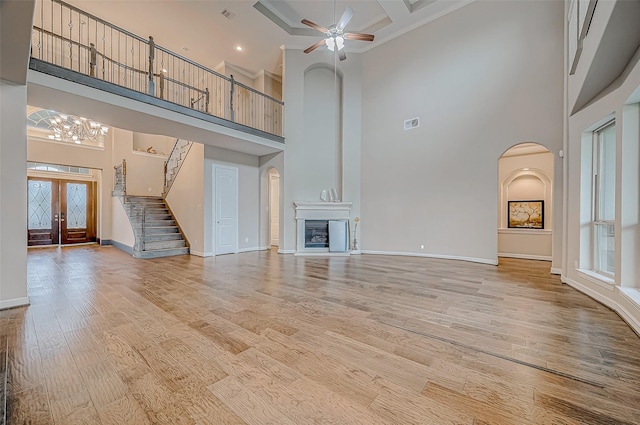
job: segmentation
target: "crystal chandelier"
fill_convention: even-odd
[[[110,128],[100,123],[86,118],[63,114],[59,114],[49,119],[49,128],[52,134],[48,135],[48,139],[59,141],[72,142],[79,144],[86,140],[99,144],[103,144],[109,129]]]

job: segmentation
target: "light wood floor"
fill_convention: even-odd
[[[640,340],[616,314],[549,275],[550,263],[503,259],[499,267],[445,260],[361,255],[348,258],[304,258],[264,252],[205,258],[185,256],[153,260],[136,260],[115,248],[85,247],[30,250],[27,262],[31,307],[0,311],[0,330],[8,342],[7,424],[279,424],[640,424]]]

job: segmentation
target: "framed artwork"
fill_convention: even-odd
[[[540,229],[544,229],[544,200],[529,200],[527,201],[508,201],[508,228]]]

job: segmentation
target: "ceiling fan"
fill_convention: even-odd
[[[321,27],[306,19],[302,19],[302,23],[325,34],[327,36],[303,51],[308,54],[324,44],[332,51],[337,50],[340,61],[346,60],[346,54],[344,50],[344,40],[350,40],[373,41],[375,35],[358,33],[344,32],[344,29],[354,15],[354,9],[347,7],[339,21],[327,28]]]

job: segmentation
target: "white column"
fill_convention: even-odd
[[[26,178],[27,145],[26,126],[27,87],[0,80],[0,308],[8,308],[28,304],[26,263],[27,259],[27,211]]]
[[[640,253],[638,245],[640,230],[639,220],[638,195],[640,188],[640,174],[638,165],[640,158],[640,150],[638,143],[640,136],[640,105],[636,104],[624,106],[622,113],[621,130],[618,134],[622,134],[617,155],[618,157],[616,195],[619,199],[619,207],[616,234],[616,268],[618,276],[616,280],[620,285],[630,287],[639,287],[638,280],[640,276],[640,264],[637,260]]]

